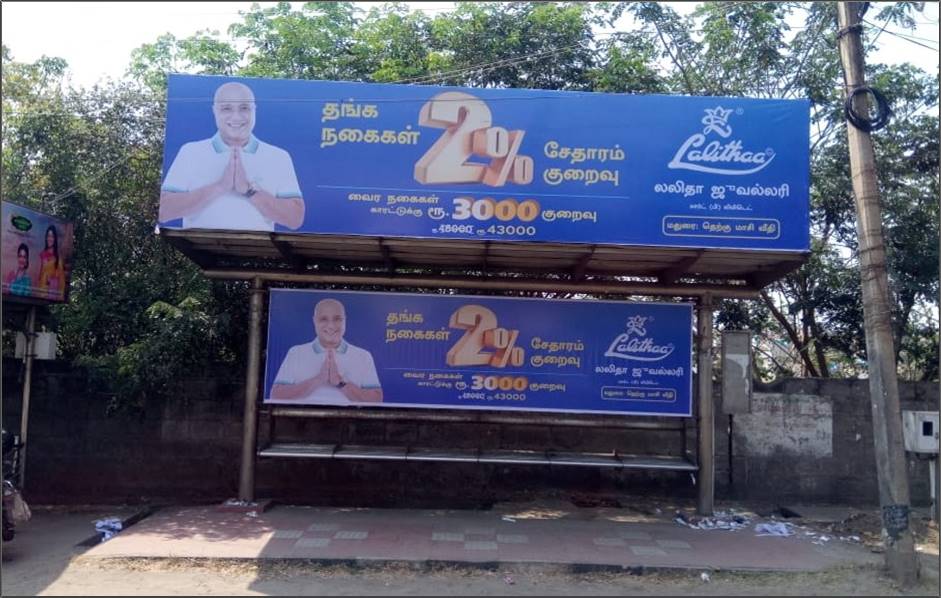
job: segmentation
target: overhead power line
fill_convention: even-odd
[[[414,83],[431,81],[445,78],[461,74],[465,74],[479,70],[491,70],[498,68],[509,66],[528,61],[545,58],[559,53],[577,48],[582,48],[582,41],[543,52],[532,53],[512,58],[504,59],[488,63],[484,63],[443,72],[431,75],[428,75],[395,81],[392,83]],[[601,35],[615,35],[613,33]]]
[[[939,48],[928,45],[916,40],[922,40],[934,43],[938,43],[938,40],[933,40],[911,36],[890,30],[883,27],[881,28],[884,32],[919,46],[939,53]],[[864,20],[865,23],[873,27],[879,27],[879,26],[867,20]]]
[[[116,159],[99,172],[92,176],[87,180],[75,185],[64,192],[58,194],[48,201],[53,204],[58,202],[71,196],[79,190],[80,185],[98,181],[107,174],[118,166],[126,163],[133,157],[129,154]],[[41,199],[44,209],[47,202],[47,199]]]

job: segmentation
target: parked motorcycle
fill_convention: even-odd
[[[31,519],[31,513],[18,488],[19,460],[20,450],[23,445],[13,436],[7,433],[5,428],[2,432],[2,471],[3,475],[2,492],[2,540],[6,542],[12,540],[15,534],[15,526]]]

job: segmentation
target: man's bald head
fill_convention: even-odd
[[[329,298],[320,301],[315,305],[314,314],[315,319],[317,315],[325,310],[338,310],[341,314],[345,315],[345,308],[342,303],[335,299]]]
[[[240,147],[245,145],[250,138],[255,122],[255,101],[254,94],[248,86],[237,82],[229,82],[220,86],[214,94],[213,111],[217,127],[222,140],[230,147]]]
[[[238,82],[228,82],[218,87],[214,95],[214,104],[218,104],[222,102],[241,101],[248,101],[254,104],[254,94],[248,86]]]
[[[328,298],[322,300],[316,304],[313,317],[316,334],[322,347],[335,350],[341,344],[345,330],[345,322],[346,318],[344,305],[337,300]]]

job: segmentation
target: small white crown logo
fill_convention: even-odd
[[[702,133],[706,135],[713,131],[719,134],[721,137],[726,138],[732,133],[732,129],[728,124],[728,119],[732,112],[732,109],[723,109],[720,105],[715,108],[705,110],[706,116],[701,120],[702,124],[706,125]]]
[[[634,333],[640,336],[646,336],[645,324],[648,318],[643,316],[633,316],[628,319],[626,326],[628,334]]]

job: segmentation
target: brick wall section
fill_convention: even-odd
[[[240,377],[224,371],[187,382],[187,396],[133,418],[108,415],[108,398],[88,391],[86,374],[61,362],[35,362],[34,370],[27,480],[28,499],[38,503],[215,502],[234,496],[237,491],[244,389]],[[289,502],[328,505],[473,507],[547,491],[606,494],[624,492],[687,498],[697,495],[689,474],[639,470],[616,471],[602,468],[355,461],[261,459],[256,472],[258,494]],[[786,454],[750,454],[727,416],[719,414],[716,421],[717,496],[750,499],[876,503],[877,497],[867,381],[789,380],[755,392],[811,397],[832,403],[832,455],[812,458]],[[618,451],[624,454],[679,454],[683,442],[678,432],[477,424],[445,424],[280,418],[275,429],[279,440],[302,439],[307,442],[480,448],[549,448],[576,451]],[[3,363],[3,420],[6,430],[19,430],[22,363],[8,358]],[[902,384],[903,408],[937,409],[938,384]],[[927,463],[910,459],[913,502],[922,505],[928,501]],[[696,431],[691,425],[685,439],[691,451],[696,447]],[[265,416],[260,417],[259,438],[265,441],[269,425]]]

